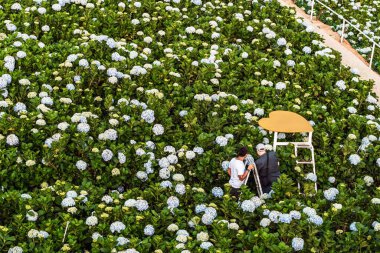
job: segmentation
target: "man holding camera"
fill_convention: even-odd
[[[243,184],[244,180],[245,180],[249,173],[253,168],[253,164],[248,166],[247,170],[245,170],[245,167],[244,160],[247,156],[248,155],[248,151],[246,147],[243,147],[239,149],[239,150],[236,157],[231,160],[229,164],[228,173],[231,178],[230,177],[229,183],[231,186],[230,195],[235,197],[238,198],[240,194],[240,188]]]
[[[274,151],[266,152],[265,145],[261,143],[256,146],[257,153],[259,157],[256,161],[256,166],[259,174],[260,180],[261,185],[263,193],[269,193],[271,190],[272,184],[279,178],[280,174],[278,163],[278,160]]]

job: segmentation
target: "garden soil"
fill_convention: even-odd
[[[354,49],[351,46],[345,39],[343,43],[340,43],[340,38],[339,34],[331,29],[331,27],[325,24],[318,20],[310,20],[310,15],[306,14],[304,10],[295,5],[292,0],[277,0],[281,5],[293,8],[295,8],[297,16],[303,18],[313,25],[315,32],[321,35],[325,39],[324,44],[329,47],[335,50],[340,52],[342,56],[342,62],[343,64],[352,68],[356,68],[359,72],[360,78],[366,80],[373,80],[375,84],[374,87],[374,91],[378,97],[378,103],[380,103],[380,75],[374,71],[369,68],[369,63]]]

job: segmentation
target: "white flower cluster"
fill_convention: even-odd
[[[313,182],[316,182],[317,180],[317,176],[313,173],[308,173],[305,178],[305,179],[309,180]]]
[[[145,122],[149,123],[153,123],[155,119],[154,112],[153,110],[147,109],[149,110],[144,110],[141,115],[141,117]]]
[[[28,231],[27,236],[30,238],[45,238],[49,237],[49,233],[48,233],[45,231],[39,231],[35,229],[32,229]]]
[[[164,127],[160,124],[156,124],[154,125],[152,130],[155,135],[162,135],[164,132]]]
[[[292,239],[292,246],[294,250],[295,251],[299,251],[303,250],[304,246],[304,240],[301,238],[296,237]]]
[[[87,166],[87,163],[85,161],[81,160],[80,160],[76,162],[76,165],[77,169],[82,170],[80,171],[86,170]]]
[[[144,230],[144,234],[148,236],[152,236],[154,234],[155,230],[153,226],[152,225],[149,225],[145,226]]]
[[[38,214],[38,213],[33,210],[29,210],[26,215],[27,220],[30,221],[35,221],[37,220],[39,215]]]
[[[207,207],[201,212],[204,212],[201,219],[203,224],[207,225],[211,225],[216,217],[217,217],[217,212],[215,208],[211,207]]]
[[[107,149],[105,149],[104,151],[103,149],[102,156],[103,160],[107,162],[111,160],[113,157],[113,152],[111,150]]]
[[[380,231],[380,222],[376,221],[375,220],[372,224],[372,227],[375,229],[373,230],[377,232]]]
[[[113,233],[117,232],[118,233],[119,233],[125,229],[127,227],[124,225],[125,224],[119,221],[115,221],[117,222],[113,222],[110,226],[110,231]]]
[[[374,182],[374,181],[373,177],[366,175],[364,178],[364,182],[365,182],[367,186],[371,186]]]
[[[21,247],[17,246],[13,247],[8,250],[8,253],[23,253],[23,249]]]
[[[63,199],[61,203],[62,207],[70,207],[75,206],[75,200],[71,197],[67,197]]]
[[[340,80],[336,82],[336,86],[341,90],[345,90],[346,88],[345,82],[342,80]]]
[[[217,144],[222,147],[226,146],[228,144],[228,140],[231,139],[233,139],[233,135],[231,138],[231,136],[226,134],[225,136],[217,136],[215,141],[216,143]]]
[[[113,129],[108,129],[102,133],[99,134],[98,137],[99,140],[113,140],[111,141],[117,140],[118,136],[117,131]]]
[[[147,201],[146,200],[142,200],[140,199],[136,201],[134,206],[137,210],[141,212],[147,210],[149,207],[149,205]]]
[[[87,225],[91,227],[92,226],[94,226],[98,224],[98,218],[95,216],[90,216],[86,219],[86,223],[85,221],[86,225]]]
[[[324,191],[324,196],[327,200],[332,201],[334,201],[336,197],[336,195],[340,194],[339,193],[339,190],[335,188],[329,188],[329,189]]]
[[[168,198],[167,203],[169,209],[175,208],[179,206],[179,202],[180,203],[178,198],[174,196],[172,196]]]
[[[245,212],[251,212],[251,213],[255,211],[256,207],[254,202],[251,200],[244,200],[241,205],[241,209]]]
[[[359,155],[355,154],[351,154],[349,157],[349,160],[352,165],[358,165],[360,163],[361,159]]]
[[[184,184],[180,183],[181,184],[177,184],[175,187],[175,192],[181,195],[185,194],[186,192],[186,188]]]
[[[219,187],[214,187],[212,190],[212,192],[213,196],[218,198],[222,198],[224,194],[223,189]]]
[[[8,135],[6,139],[6,143],[11,146],[17,146],[19,143],[19,139],[15,134],[11,134],[9,135]]]

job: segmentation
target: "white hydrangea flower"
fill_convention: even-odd
[[[355,154],[351,154],[349,158],[349,160],[352,165],[356,165],[360,163],[361,159],[359,155]]]
[[[187,151],[186,154],[186,158],[190,160],[195,158],[196,155],[194,151]]]
[[[154,234],[155,230],[153,226],[149,224],[150,225],[147,225],[144,229],[144,234],[148,236],[152,236]]]
[[[98,224],[98,218],[95,216],[89,216],[86,220],[86,225],[90,226],[94,226]]]
[[[185,181],[185,178],[183,174],[177,173],[178,174],[174,174],[172,177],[174,181],[181,182]]]
[[[38,214],[38,213],[33,210],[29,210],[26,214],[26,217],[28,221],[35,221],[37,220],[39,215]]]
[[[245,212],[252,212],[250,213],[254,212],[255,208],[256,208],[254,202],[250,200],[244,200],[241,205],[242,210]]]
[[[112,197],[108,195],[104,195],[101,200],[107,204],[113,203],[113,198]]]
[[[160,124],[156,124],[152,127],[154,128],[152,129],[154,134],[157,135],[162,135],[164,132],[164,127]]]
[[[200,241],[204,242],[209,240],[209,236],[207,232],[205,232],[201,231],[203,232],[199,232],[196,237],[197,237],[197,240]]]
[[[124,164],[126,161],[126,157],[122,152],[118,152],[118,159],[120,164]]]
[[[125,229],[126,227],[122,222],[118,221],[114,222],[110,225],[110,230],[112,233],[116,233],[115,232],[119,233]]]
[[[342,80],[340,80],[336,82],[336,86],[341,90],[345,90],[346,88],[345,82]]]
[[[147,210],[149,207],[149,205],[147,201],[145,200],[137,200],[135,204],[136,209],[141,212]]]
[[[167,202],[168,208],[175,208],[179,206],[179,202],[180,203],[178,198],[174,196],[172,196],[168,198]]]
[[[181,184],[177,184],[175,188],[175,190],[178,194],[182,195],[186,193],[186,189],[185,185]]]
[[[335,188],[329,188],[329,189],[324,191],[324,196],[327,200],[331,201],[335,200],[337,194],[339,194],[339,190]]]
[[[110,161],[113,157],[113,152],[111,150],[107,149],[105,149],[104,151],[103,149],[102,156],[103,160],[107,162],[108,161]]]
[[[285,38],[279,38],[277,41],[277,45],[280,46],[284,46],[288,43],[287,42]]]
[[[233,222],[234,223],[229,223],[228,225],[228,229],[235,230],[239,230],[239,225],[238,224]]]
[[[179,228],[176,224],[170,224],[167,228],[168,231],[173,232],[177,231]]]
[[[303,250],[304,246],[304,240],[301,238],[296,237],[292,239],[292,246],[294,250],[295,251],[299,251]]]
[[[163,168],[161,169],[160,169],[159,173],[159,177],[163,179],[168,179],[170,176],[170,170],[167,168]]]
[[[136,177],[141,180],[144,181],[146,181],[148,178],[148,176],[146,172],[142,171],[139,171],[136,173]]]
[[[305,179],[309,180],[313,182],[316,182],[317,180],[317,176],[313,173],[308,173],[305,178]]]
[[[154,111],[149,109],[148,110],[144,110],[141,115],[141,117],[145,122],[149,123],[153,123],[155,119],[154,115]]]
[[[80,160],[76,162],[76,166],[78,169],[82,171],[86,169],[87,167],[87,163],[85,161],[81,160]]]
[[[8,253],[23,253],[23,249],[21,247],[17,246],[13,247],[8,250]]]
[[[79,123],[77,126],[77,131],[80,132],[85,133],[89,132],[90,128],[90,126],[86,123]]]
[[[371,186],[374,182],[374,181],[373,177],[366,175],[364,178],[364,180],[367,186]]]
[[[19,139],[15,134],[11,134],[9,135],[8,135],[6,139],[6,143],[11,146],[17,146],[19,143]]]
[[[225,137],[223,136],[218,136],[215,141],[216,141],[217,144],[222,147],[227,145],[228,141],[229,140]]]
[[[137,202],[135,199],[129,199],[125,201],[124,206],[129,207],[135,207],[135,206]]]
[[[75,206],[75,200],[71,197],[67,197],[63,199],[61,203],[62,207],[70,207]]]
[[[260,222],[260,226],[265,227],[269,226],[271,222],[272,221],[268,218],[263,218]]]
[[[115,240],[117,241],[117,246],[122,246],[128,244],[130,242],[129,239],[128,239],[124,237],[119,237]]]
[[[333,182],[334,184],[336,180],[334,176],[333,178],[332,176],[328,178],[328,181],[333,184]]]

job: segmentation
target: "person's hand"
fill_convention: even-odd
[[[254,164],[252,164],[248,166],[248,169],[249,171],[252,170],[254,166],[252,165]]]

